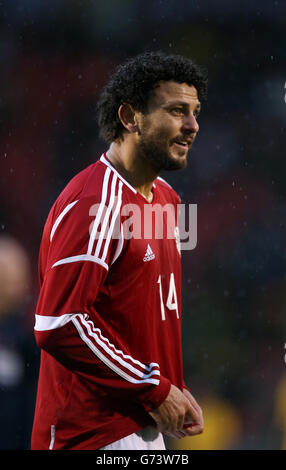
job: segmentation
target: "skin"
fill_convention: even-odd
[[[185,168],[187,164],[187,156],[199,129],[197,118],[200,108],[196,87],[170,81],[168,82],[160,82],[149,100],[147,114],[134,110],[130,104],[121,105],[118,111],[119,117],[126,130],[123,138],[112,143],[107,153],[108,157],[117,169],[133,187],[145,197],[147,201],[151,202],[153,197],[152,190],[153,182],[162,170],[172,170]],[[186,146],[179,145],[176,141],[186,141]]]
[[[163,433],[170,437],[173,437],[179,439],[189,436],[197,435],[202,433],[204,428],[204,423],[202,411],[192,394],[185,388],[182,393],[178,388],[172,385],[170,391],[164,402],[155,410],[149,413],[156,423],[158,431]]]
[[[185,168],[187,164],[187,157],[199,129],[197,119],[200,109],[200,105],[196,88],[185,83],[181,84],[171,81],[159,83],[149,99],[147,112],[144,114],[133,109],[130,104],[121,105],[118,111],[118,115],[126,131],[123,138],[112,143],[107,153],[108,158],[124,178],[150,203],[153,199],[152,187],[154,181],[162,170],[173,170]],[[202,433],[204,426],[202,411],[192,394],[186,388],[182,391],[172,384],[169,393],[164,402],[156,409],[149,413],[155,422],[159,431],[171,437],[180,438]]]

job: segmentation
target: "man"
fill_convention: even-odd
[[[153,228],[149,237],[131,236],[144,220],[144,209],[156,206],[175,208],[181,202],[174,190],[158,176],[160,171],[184,168],[187,163],[187,155],[198,131],[197,117],[200,109],[200,98],[206,95],[206,77],[190,59],[155,52],[141,54],[119,67],[103,91],[98,104],[99,123],[102,135],[110,145],[106,154],[72,179],[54,204],[45,225],[39,259],[41,290],[36,313],[35,336],[42,353],[36,408],[32,437],[32,449],[165,449],[163,434],[177,438],[201,433],[203,429],[202,411],[183,381],[181,345],[181,308],[180,301],[181,279],[180,256],[177,237],[155,237]],[[172,222],[162,219],[162,233],[171,227],[176,234],[178,220],[175,212]],[[138,208],[137,218],[131,218],[130,208]]]

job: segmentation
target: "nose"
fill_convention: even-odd
[[[199,126],[195,116],[191,113],[187,115],[186,115],[184,119],[183,125],[183,129],[185,132],[187,131],[191,133],[197,133],[199,129]]]

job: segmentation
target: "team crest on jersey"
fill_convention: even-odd
[[[174,234],[176,242],[177,249],[180,255],[181,255],[180,239],[179,228],[177,225],[174,230]]]
[[[153,260],[155,257],[155,255],[152,250],[149,244],[147,245],[147,249],[144,257],[143,260],[145,262]]]

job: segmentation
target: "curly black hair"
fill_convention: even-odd
[[[157,87],[160,81],[173,81],[177,83],[186,83],[194,86],[197,90],[199,99],[202,100],[206,99],[207,87],[207,76],[206,71],[201,68],[190,59],[179,55],[167,54],[160,52],[146,52],[138,55],[128,60],[118,67],[108,83],[103,90],[99,98],[97,105],[98,122],[101,136],[109,143],[121,138],[125,129],[118,116],[118,110],[121,104],[128,103],[136,110],[145,113],[148,106],[148,100],[152,91]]]

